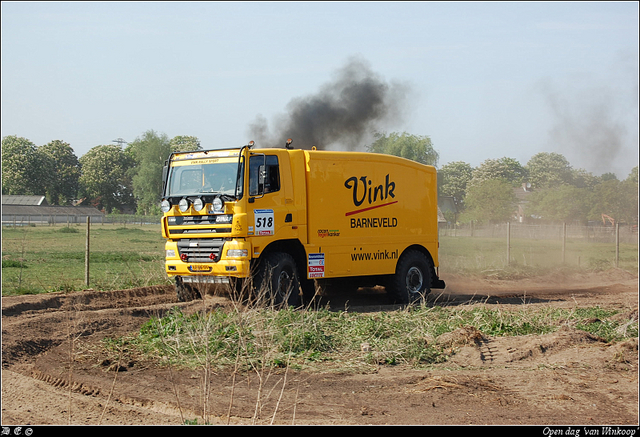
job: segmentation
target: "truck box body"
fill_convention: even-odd
[[[325,253],[324,277],[357,276],[393,273],[400,254],[411,245],[420,244],[430,251],[435,266],[437,266],[437,201],[435,168],[404,159],[381,154],[359,153],[315,152],[305,152],[306,163],[308,243],[306,247],[308,253]],[[322,275],[314,275],[309,271],[309,276],[317,277]]]
[[[421,251],[431,266],[430,282],[437,287],[438,247],[437,216],[437,184],[435,168],[405,159],[382,154],[279,149],[243,149],[174,153],[167,162],[163,203],[162,231],[166,240],[166,273],[184,282],[221,282],[230,277],[249,278],[259,261],[276,253],[286,253],[295,263],[300,280],[395,275],[399,260],[408,249]]]

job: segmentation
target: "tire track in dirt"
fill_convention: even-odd
[[[152,316],[159,317],[176,306],[188,311],[200,303],[177,303],[173,287],[159,286],[105,292],[89,290],[81,292],[2,297],[2,307],[3,423],[25,424],[33,417],[38,417],[35,424],[109,424],[180,424],[185,422],[179,410],[171,404],[128,396],[111,396],[110,383],[96,385],[78,380],[76,375],[68,371],[68,352],[78,342],[93,342],[108,336],[125,335],[136,330]],[[38,369],[38,363],[51,354],[61,363],[60,367],[45,366]],[[16,400],[22,392],[28,401]],[[113,371],[104,381],[113,379]],[[68,405],[73,396],[73,408]],[[24,407],[16,410],[15,403]]]
[[[140,321],[153,315],[158,315],[175,305],[173,295],[167,292],[167,287],[146,287],[141,289],[121,290],[114,292],[100,292],[92,291],[26,296],[8,296],[2,298],[2,331],[3,337],[2,364],[4,369],[18,362],[29,362],[36,356],[73,338],[79,338],[102,332],[127,331],[135,327]]]

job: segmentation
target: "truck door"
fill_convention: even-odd
[[[289,224],[290,227],[291,215],[286,201],[285,190],[282,183],[279,158],[276,154],[272,155],[255,153],[250,156],[249,163],[249,198],[248,215],[249,235],[256,237],[265,237],[263,241],[256,239],[254,245],[254,256],[258,255],[261,250],[278,235],[278,231]]]

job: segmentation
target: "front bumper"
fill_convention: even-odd
[[[193,282],[189,277],[197,277],[200,282],[218,282],[213,278],[227,277],[245,278],[250,276],[251,246],[250,242],[239,240],[233,240],[225,241],[220,251],[219,257],[213,257],[217,261],[202,262],[202,257],[182,260],[181,257],[182,253],[178,246],[178,240],[174,241],[169,240],[165,245],[165,271],[169,277],[182,276],[184,282]],[[233,254],[243,254],[240,256],[228,256],[229,250]]]

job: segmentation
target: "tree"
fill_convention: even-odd
[[[465,202],[466,208],[465,213],[461,216],[461,221],[469,221],[473,220],[484,223],[493,222],[504,222],[510,220],[515,210],[517,199],[513,191],[513,186],[505,180],[501,179],[487,179],[472,186],[468,189]]]
[[[44,188],[39,181],[43,174],[43,165],[42,157],[38,155],[36,146],[29,140],[25,138],[14,135],[3,137],[1,157],[2,163],[2,193],[9,195],[45,195]]]
[[[487,159],[474,170],[472,179],[469,183],[470,186],[474,186],[488,180],[499,179],[507,182],[513,187],[519,186],[525,181],[527,174],[526,169],[522,167],[518,161],[512,158],[505,157],[498,159]]]
[[[374,135],[375,141],[366,148],[369,152],[386,154],[406,158],[423,164],[436,166],[439,158],[438,154],[434,149],[430,137],[426,136],[411,135],[405,132],[401,133],[394,132],[389,134],[376,132]]]
[[[42,156],[43,166],[46,167],[46,174],[42,175],[42,182],[44,185],[46,196],[50,204],[59,205],[64,205],[77,196],[80,167],[79,161],[73,150],[68,143],[58,140],[54,140],[45,145],[38,148],[37,153]]]
[[[589,216],[590,220],[601,220],[602,214],[608,215],[614,218],[617,222],[626,223],[637,223],[638,217],[638,185],[629,178],[623,182],[616,179],[610,179],[600,182],[594,189],[590,201],[591,208]]]
[[[622,183],[622,188],[627,197],[627,205],[628,211],[625,213],[628,223],[638,224],[638,214],[639,188],[638,165],[631,170],[631,171],[627,178]]]
[[[159,204],[162,193],[162,171],[164,163],[171,153],[196,150],[201,150],[199,138],[192,136],[176,136],[170,140],[166,134],[158,133],[153,130],[148,130],[128,145],[125,151],[131,158],[134,164],[129,170],[128,174],[132,181],[134,195],[137,202],[137,213],[142,214],[160,214]]]
[[[631,183],[635,183],[636,185],[637,186],[639,182],[638,167],[639,166],[635,166],[631,171],[626,180],[627,181]]]
[[[583,169],[572,169],[572,175],[571,179],[572,181],[572,185],[579,188],[587,188],[591,191],[599,182],[599,178],[591,173]]]
[[[91,149],[79,159],[82,169],[82,173],[79,179],[81,193],[91,199],[92,204],[99,208],[103,208],[110,212],[114,210],[123,210],[128,207],[132,207],[135,203],[132,192],[131,181],[126,172],[133,164],[131,157],[123,151],[119,145],[99,145]]]
[[[200,142],[198,138],[194,136],[176,136],[169,141],[170,148],[172,152],[183,152],[197,150],[201,150]]]
[[[589,193],[588,189],[567,185],[563,185],[553,188],[548,188],[533,192],[529,197],[525,212],[529,215],[534,215],[546,220],[558,222],[586,221],[589,208],[588,201],[589,197]]]
[[[556,153],[541,152],[530,158],[525,168],[528,174],[528,180],[534,189],[540,189],[560,186],[561,185],[571,184],[573,179],[573,173],[570,164],[563,155]]]
[[[438,182],[439,194],[442,196],[450,196],[455,198],[459,205],[463,205],[466,193],[467,186],[472,177],[473,169],[471,165],[462,161],[456,161],[444,165],[438,172]]]
[[[604,182],[605,181],[614,180],[618,180],[617,175],[616,177],[615,173],[609,172],[602,174],[599,179]]]
[[[134,160],[135,166],[130,169],[129,174],[132,180],[134,195],[137,201],[137,212],[140,214],[160,213],[159,204],[162,193],[162,171],[164,163],[172,151],[171,143],[166,134],[159,134],[152,130],[149,130],[129,144],[126,150]]]

